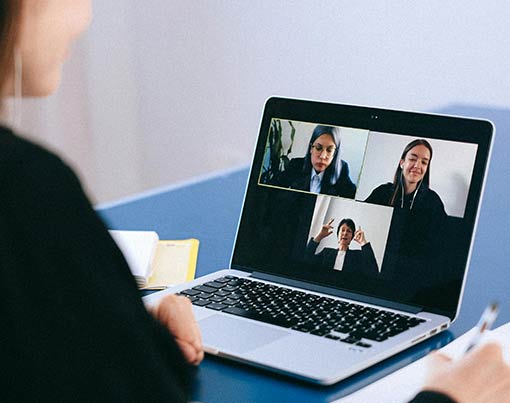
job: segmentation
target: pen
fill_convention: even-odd
[[[471,340],[465,352],[466,353],[469,351],[479,343],[483,334],[487,330],[489,330],[497,317],[498,313],[498,303],[495,302],[488,305],[483,312],[477,325],[477,330],[475,334]]]

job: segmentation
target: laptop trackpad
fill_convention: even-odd
[[[248,321],[222,315],[213,315],[198,321],[201,330],[204,344],[220,351],[241,353],[245,353],[275,341],[291,334],[290,332],[276,329]]]

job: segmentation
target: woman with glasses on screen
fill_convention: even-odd
[[[302,158],[294,158],[290,160],[289,165],[286,170],[281,173],[272,184],[277,186],[323,194],[348,198],[354,198],[356,187],[349,177],[349,165],[340,157],[341,143],[339,128],[335,127],[318,125],[315,128],[310,139],[306,155]]]

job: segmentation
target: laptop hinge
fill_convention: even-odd
[[[354,301],[367,303],[387,308],[402,311],[413,314],[416,314],[424,310],[422,307],[399,303],[383,299],[333,288],[296,280],[286,278],[265,273],[253,272],[250,277],[269,281],[281,284],[300,288],[316,292],[327,294],[338,297],[354,300]]]

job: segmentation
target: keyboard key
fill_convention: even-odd
[[[319,336],[323,336],[329,333],[329,330],[327,329],[322,329],[318,328],[320,329],[315,329],[310,332],[310,334],[316,335]]]
[[[210,309],[217,310],[222,310],[228,306],[220,303],[211,303],[205,306],[205,307]]]
[[[208,293],[213,293],[217,290],[214,288],[203,285],[195,287],[192,289]]]
[[[192,301],[193,305],[201,306],[205,306],[211,303],[211,302],[207,300],[197,299],[199,300]]]
[[[200,294],[200,291],[198,290],[190,289],[186,289],[188,290],[181,291],[180,294],[186,295],[193,296]]]
[[[219,282],[213,281],[212,282],[208,282],[203,285],[217,289],[219,289],[225,286],[225,285]]]
[[[287,328],[291,327],[296,323],[291,320],[279,319],[274,317],[270,315],[266,315],[260,314],[254,311],[248,310],[243,309],[235,307],[229,307],[224,310],[224,312],[233,314],[239,316],[252,319],[279,326]]]
[[[291,328],[294,330],[295,330],[307,333],[311,331],[314,327],[311,325],[296,325]]]
[[[219,296],[227,296],[231,294],[232,293],[227,291],[221,290],[217,290],[219,291],[216,291],[214,295]]]
[[[349,337],[345,338],[340,340],[340,341],[351,344],[355,344],[360,341],[358,340],[360,339],[358,339],[354,337]]]
[[[220,278],[213,280],[219,283],[223,283],[221,284],[227,283],[232,280],[230,279],[232,278],[223,277],[221,278]]]

